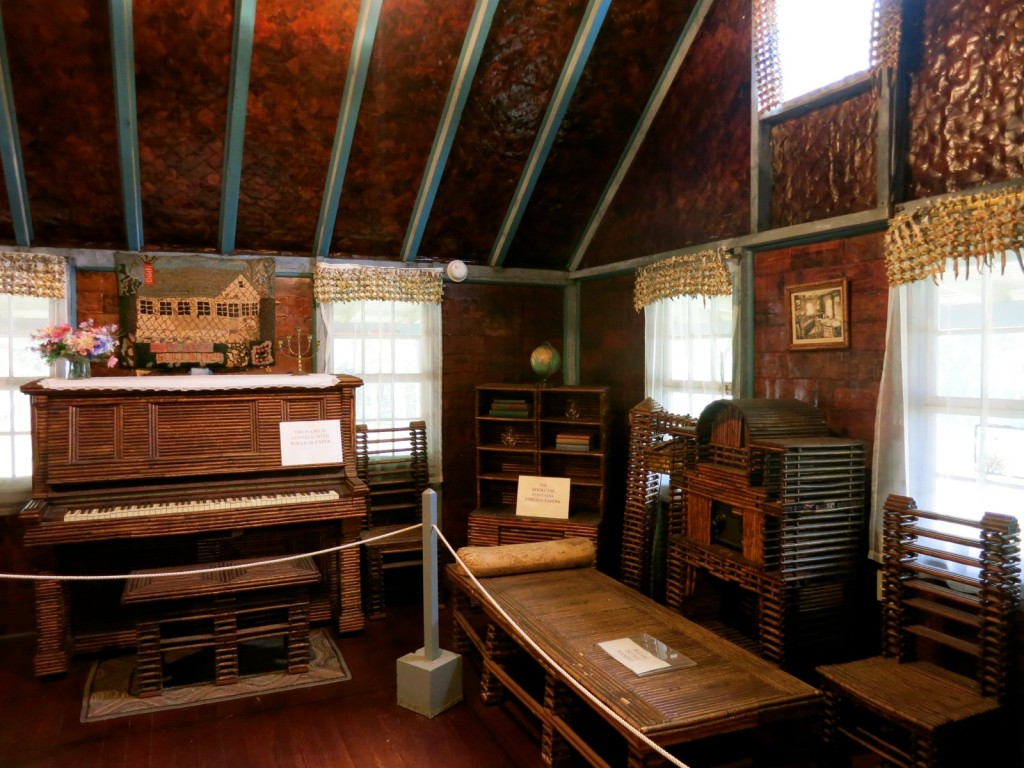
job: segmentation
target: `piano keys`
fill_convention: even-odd
[[[353,376],[313,375],[308,376],[112,377],[68,382],[46,379],[23,386],[32,403],[33,467],[32,498],[21,511],[26,550],[39,571],[56,574],[108,574],[155,567],[168,568],[234,559],[291,555],[356,541],[366,513],[366,487],[355,474],[354,391],[362,382]],[[122,582],[36,582],[37,653],[34,665],[38,676],[65,672],[70,654],[134,644],[132,622],[117,598]],[[312,595],[311,620],[330,621],[340,633],[363,629],[358,548],[316,557],[323,579]],[[283,461],[280,423],[295,421],[336,422],[341,424],[341,461],[294,465]]]

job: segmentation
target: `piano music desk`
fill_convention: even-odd
[[[236,683],[239,677],[238,652],[239,643],[282,636],[286,641],[288,674],[308,671],[309,651],[309,585],[320,581],[320,574],[310,557],[290,561],[254,566],[247,565],[253,560],[212,563],[180,569],[178,575],[153,579],[151,574],[160,570],[136,570],[124,586],[122,604],[137,607],[136,621],[138,697],[157,696],[162,690],[164,654],[171,652],[214,648],[215,682],[219,685]],[[201,572],[225,566],[238,566],[230,571]]]

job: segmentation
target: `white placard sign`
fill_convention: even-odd
[[[597,645],[618,661],[626,666],[637,675],[642,675],[671,667],[670,663],[654,655],[630,638],[621,638],[619,639],[597,643]]]
[[[562,519],[569,519],[570,478],[519,476],[516,515]]]
[[[334,464],[343,462],[340,420],[329,420],[279,422],[280,432],[282,466],[291,466],[317,464]]]

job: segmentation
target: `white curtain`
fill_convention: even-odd
[[[356,421],[372,426],[399,426],[416,419],[425,420],[427,427],[427,446],[431,483],[441,483],[441,304],[428,302],[372,301],[319,303],[318,338],[323,339],[318,352],[318,370],[355,375],[363,379],[365,385],[356,391]]]
[[[1024,516],[1024,273],[1013,259],[1001,270],[972,271],[955,277],[948,265],[940,282],[925,279],[890,289],[886,350],[876,416],[870,550],[871,556],[880,560],[882,505],[889,492],[912,496],[920,508],[976,520],[986,511]]]
[[[698,417],[703,409],[713,401],[731,396],[733,376],[733,347],[734,312],[732,296],[695,297],[681,296],[651,302],[645,306],[645,392],[670,412]]]

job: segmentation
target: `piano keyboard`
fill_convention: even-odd
[[[98,508],[70,509],[65,512],[64,520],[69,522],[132,518],[171,514],[186,514],[250,508],[273,507],[297,504],[305,504],[338,500],[340,496],[336,490],[241,497],[230,497],[214,499],[132,505]]]

